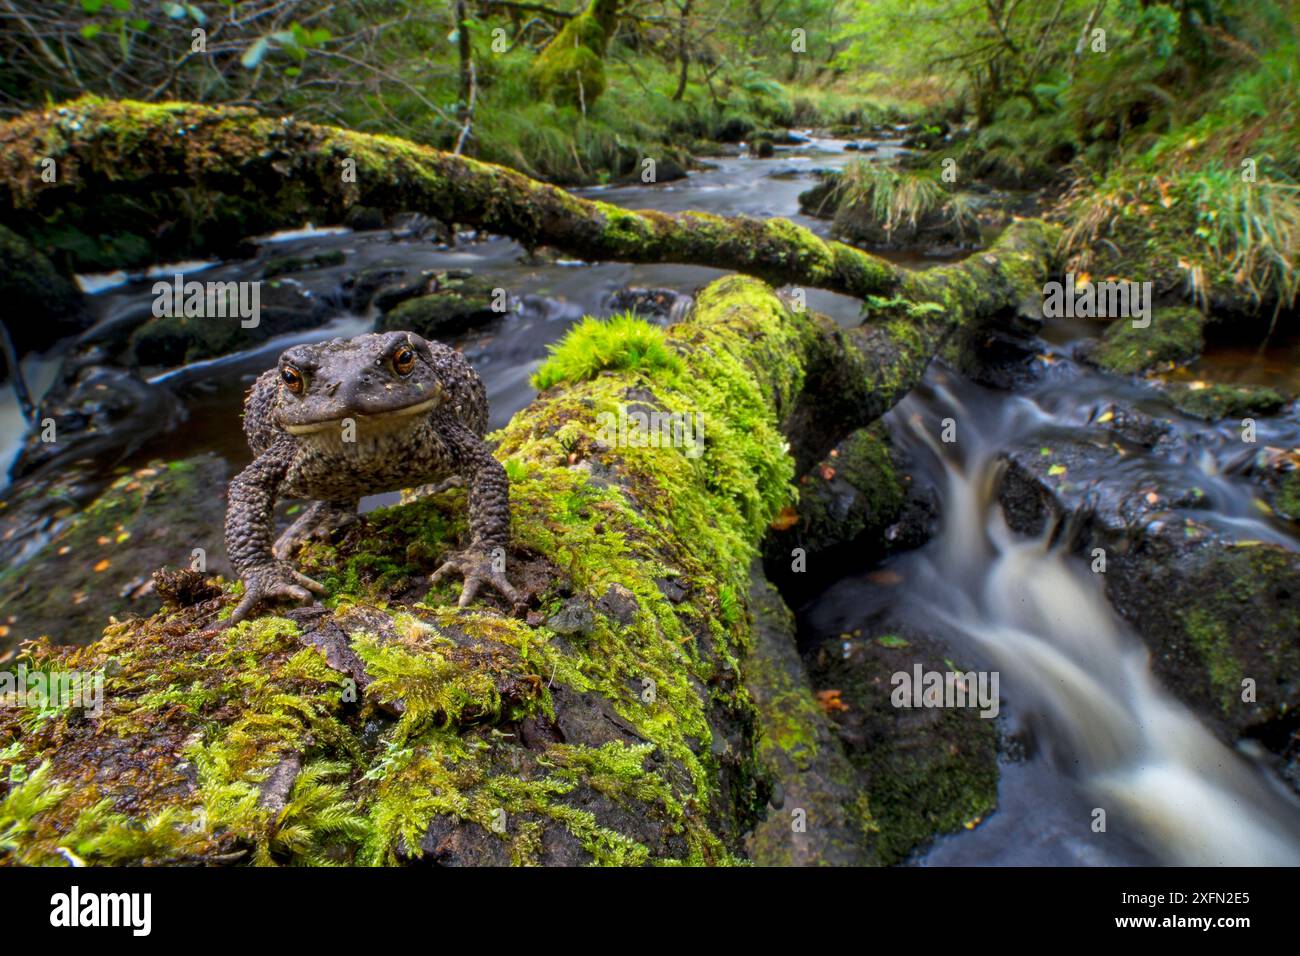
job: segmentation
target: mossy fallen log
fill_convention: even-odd
[[[872,368],[851,338],[811,313],[793,311],[761,281],[732,276],[703,290],[690,317],[667,331],[642,323],[580,325],[538,375],[550,387],[498,435],[497,453],[511,477],[513,524],[508,568],[533,609],[523,621],[486,602],[458,610],[449,585],[426,592],[426,575],[465,532],[460,490],[374,513],[336,544],[309,544],[297,560],[331,592],[324,609],[300,609],[223,629],[240,585],[159,580],[172,603],[151,618],[110,623],[102,640],[83,649],[37,643],[22,660],[31,671],[102,675],[102,711],[44,700],[39,708],[0,708],[1,847],[10,862],[328,862],[559,863],[726,862],[738,859],[769,798],[755,711],[741,678],[749,646],[749,568],[772,517],[792,499],[800,410],[838,351],[843,374]],[[699,417],[701,442],[677,447],[622,437],[614,422],[640,413]]]
[[[25,114],[0,126],[0,218],[68,273],[143,267],[161,261],[238,252],[250,236],[311,223],[343,223],[349,210],[360,205],[389,214],[415,210],[447,223],[471,226],[516,239],[529,248],[546,244],[591,260],[696,263],[754,275],[774,283],[823,288],[860,297],[896,295],[906,283],[904,270],[850,246],[824,240],[784,219],[727,218],[701,213],[634,212],[606,203],[582,199],[507,169],[387,137],[262,116],[246,108],[173,103],[153,104],[85,98],[46,110]]]
[[[91,188],[121,197],[161,188],[137,228],[160,228],[211,252],[215,222],[247,231],[297,222],[316,209],[322,222],[353,200],[380,208],[411,208],[594,257],[704,261],[769,277],[870,295],[871,322],[852,331],[792,305],[756,279],[732,276],[703,289],[687,319],[667,330],[636,321],[579,324],[537,375],[542,394],[494,437],[511,482],[512,529],[506,571],[527,600],[525,617],[510,617],[491,594],[460,610],[451,584],[428,588],[427,575],[465,536],[462,489],[372,513],[335,542],[307,544],[295,560],[329,589],[324,605],[224,626],[241,586],[188,572],[160,573],[157,590],[169,603],[151,618],[110,621],[100,642],[76,649],[38,641],[20,659],[28,674],[88,674],[89,700],[50,699],[47,679],[27,681],[24,707],[0,707],[0,863],[726,863],[744,858],[746,834],[764,817],[772,791],[759,718],[743,678],[752,638],[749,570],[772,518],[795,498],[792,479],[853,430],[870,423],[910,390],[941,346],[1032,294],[1050,269],[1055,236],[1043,223],[1020,222],[984,255],[915,276],[784,223],[634,213],[577,199],[513,173],[391,140],[267,120],[239,110],[82,103],[26,128],[39,150],[57,153],[68,176],[49,194],[5,151],[7,197],[31,236],[57,219],[95,231]],[[335,178],[341,148],[357,156],[357,184]]]

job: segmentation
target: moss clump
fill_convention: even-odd
[[[649,373],[659,370],[681,372],[682,360],[667,344],[664,329],[627,312],[604,320],[587,317],[574,326],[559,345],[549,347],[550,355],[532,378],[532,383],[538,390],[545,390],[561,382],[575,383],[590,380],[603,371],[641,369]]]
[[[1204,318],[1198,310],[1186,307],[1156,309],[1147,328],[1137,328],[1128,320],[1116,321],[1107,328],[1097,348],[1089,355],[1089,359],[1104,369],[1116,374],[1132,375],[1172,363],[1183,363],[1195,359],[1205,347],[1202,332]]]
[[[609,37],[616,25],[619,0],[593,0],[587,9],[569,21],[539,55],[531,66],[529,75],[535,89],[542,95],[562,105],[590,108],[606,89],[604,57]]]
[[[1170,383],[1166,390],[1166,395],[1175,407],[1186,414],[1209,421],[1228,419],[1238,419],[1251,416],[1278,414],[1288,403],[1288,399],[1276,390],[1265,386],[1216,384],[1200,387],[1185,383]]]

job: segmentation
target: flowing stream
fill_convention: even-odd
[[[937,492],[942,530],[928,545],[890,561],[903,583],[883,589],[852,568],[800,612],[803,639],[812,642],[848,628],[883,602],[960,650],[964,664],[1000,671],[1004,721],[1028,745],[1025,759],[1003,759],[998,811],[976,829],[940,839],[917,860],[924,864],[1047,863],[1300,864],[1300,805],[1250,754],[1226,748],[1153,681],[1144,645],[1108,605],[1099,580],[1078,557],[1008,530],[995,497],[999,452],[1086,424],[1099,401],[1124,400],[1139,408],[1159,403],[1149,388],[1095,375],[1062,358],[1038,385],[996,393],[933,368],[922,386],[886,419]],[[723,273],[702,267],[525,261],[515,243],[491,237],[442,250],[418,240],[394,242],[389,234],[319,231],[281,237],[277,253],[344,251],[345,263],[290,277],[316,295],[335,296],[344,277],[377,262],[429,269],[468,268],[511,291],[521,304],[517,312],[460,343],[487,383],[496,428],[534,396],[527,379],[553,343],[583,314],[607,314],[609,294],[628,285],[690,292]],[[583,191],[632,208],[790,217],[824,234],[827,224],[797,215],[797,195],[810,186],[814,170],[841,165],[852,157],[839,141],[814,139],[763,161],[732,155],[679,182]],[[145,443],[126,459],[128,464],[213,450],[240,465],[248,459],[238,416],[242,391],[286,344],[365,332],[373,319],[340,309],[328,326],[272,341],[255,350],[152,377],[178,394],[188,424]],[[1124,468],[1193,472],[1211,500],[1205,517],[1238,535],[1300,549],[1292,529],[1250,507],[1254,492],[1231,475],[1232,435],[1182,420],[1172,450],[1124,463]],[[152,279],[101,280],[95,299],[100,331],[137,316],[149,304]],[[1230,377],[1271,381],[1280,376],[1297,391],[1295,350],[1283,354],[1228,355]],[[22,426],[7,388],[0,402],[0,456],[6,465],[21,443]],[[807,303],[846,325],[858,321],[859,302],[813,290]],[[203,279],[254,279],[256,263],[207,263]],[[1300,445],[1300,431],[1292,421],[1261,422],[1265,440]],[[27,362],[37,393],[53,378],[59,350]],[[1056,347],[1097,331],[1061,323],[1044,331]],[[946,416],[960,421],[961,439],[950,446],[935,441],[935,423]],[[1107,838],[1095,840],[1087,825],[1093,807],[1108,809]],[[881,139],[874,155],[884,160],[899,152],[897,143]],[[907,265],[931,264],[914,255]]]
[[[1246,755],[1228,749],[1152,679],[1146,647],[1107,603],[1100,576],[1049,538],[1019,535],[1008,528],[996,497],[1000,450],[1039,440],[1056,424],[1054,411],[1043,395],[995,395],[965,382],[933,381],[900,406],[893,418],[916,452],[924,449],[940,487],[942,530],[931,543],[899,561],[904,581],[917,583],[900,597],[908,612],[999,673],[1013,724],[1032,742],[1028,788],[1071,791],[1070,798],[1049,807],[1023,807],[984,832],[941,840],[926,862],[982,862],[989,851],[1005,862],[1008,846],[998,836],[1022,840],[1018,862],[1160,862],[1187,865],[1300,865],[1300,802]],[[947,446],[935,440],[930,423],[946,417],[961,422],[970,438]],[[1093,807],[1107,810],[1107,833],[1095,835],[1089,827]],[[1245,518],[1260,538],[1282,538],[1266,521]],[[1226,500],[1249,499],[1249,492],[1220,485],[1216,491]],[[1202,474],[1214,495],[1214,473]],[[1107,835],[1118,831],[1126,835],[1112,844]],[[1016,835],[998,833],[1014,822]]]

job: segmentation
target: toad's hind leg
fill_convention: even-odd
[[[327,540],[334,531],[344,528],[358,520],[357,509],[359,501],[317,501],[308,506],[304,511],[280,536],[273,547],[273,554],[277,559],[288,560],[302,544],[310,540]]]

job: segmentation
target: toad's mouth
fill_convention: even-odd
[[[353,413],[335,418],[307,423],[281,423],[282,427],[291,434],[297,436],[310,435],[329,430],[341,430],[346,422],[351,421],[359,428],[372,425],[400,424],[402,420],[430,410],[439,404],[441,396],[435,396],[424,401],[399,408],[372,414]]]

